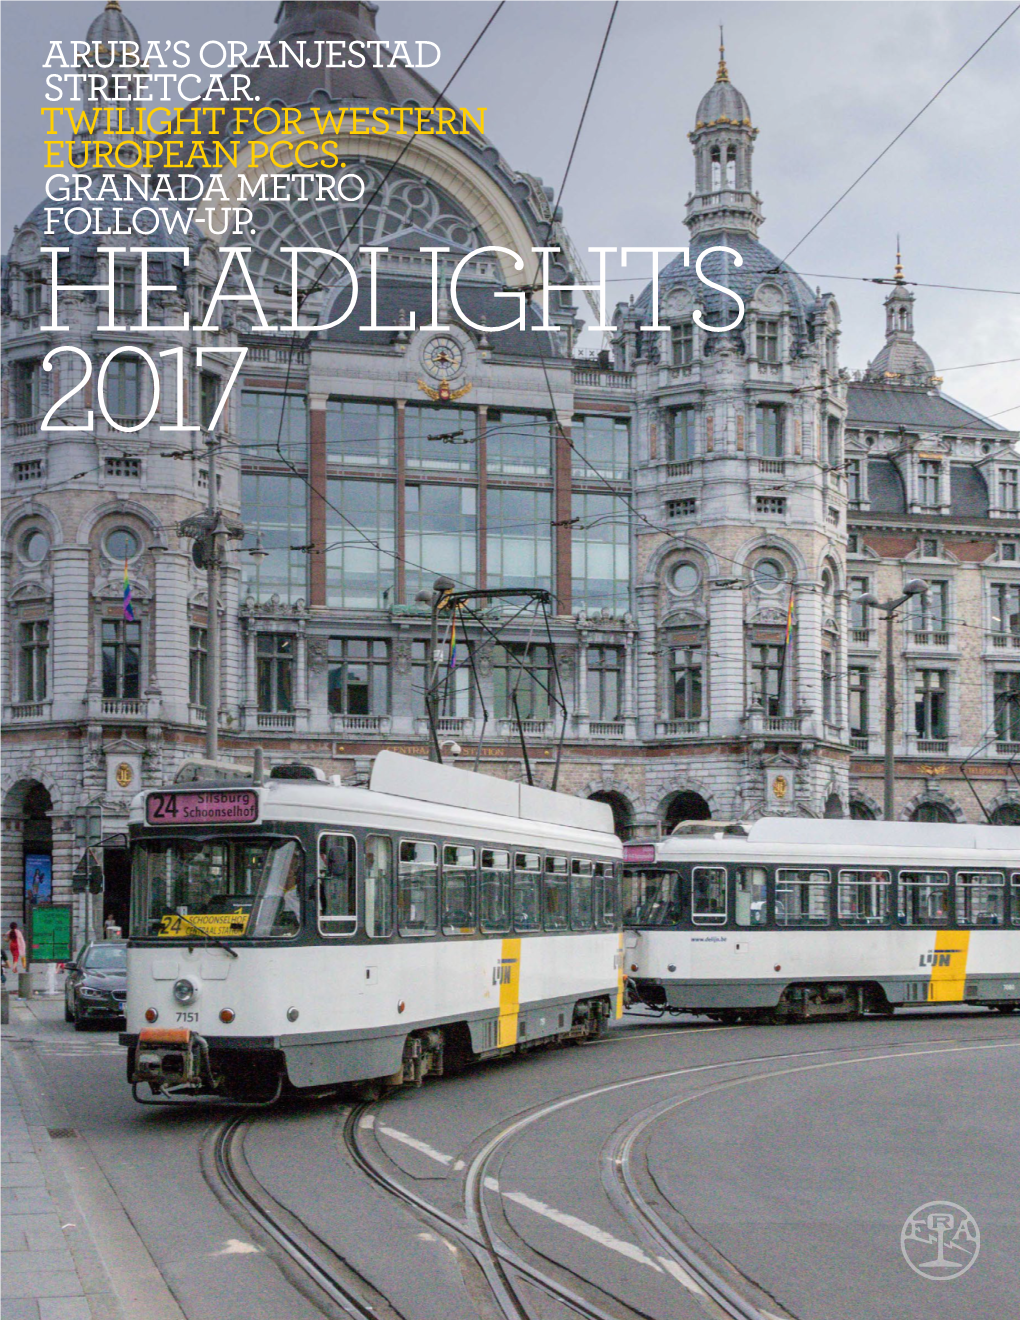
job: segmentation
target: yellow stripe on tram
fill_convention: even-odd
[[[619,935],[618,951],[616,955],[617,979],[617,988],[615,1012],[616,1019],[622,1018],[624,1005],[624,986],[625,980],[624,957],[624,935],[622,930]]]
[[[928,994],[929,1002],[958,1002],[963,1000],[965,985],[970,932],[958,930],[937,931],[931,979]]]
[[[500,1048],[514,1045],[517,1041],[520,1000],[520,976],[521,938],[505,938],[502,942],[499,981],[500,986],[499,1001],[499,1027],[498,1044]]]

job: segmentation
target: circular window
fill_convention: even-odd
[[[43,561],[50,549],[50,539],[48,534],[40,528],[32,528],[22,537],[20,548],[22,559],[31,564],[37,564]]]
[[[132,531],[125,528],[117,528],[106,535],[103,545],[106,554],[112,561],[121,562],[132,559],[138,554],[140,547],[139,537]]]
[[[696,590],[700,582],[700,575],[697,568],[693,564],[687,563],[680,563],[673,571],[671,580],[674,590],[683,595],[689,595]]]
[[[754,583],[762,591],[772,591],[778,589],[785,580],[786,574],[784,567],[780,562],[772,559],[763,559],[756,563],[753,570]]]

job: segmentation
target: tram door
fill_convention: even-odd
[[[114,924],[119,927],[126,937],[128,930],[130,903],[130,855],[127,848],[113,847],[105,847],[104,852],[104,887],[102,921],[105,925],[107,918],[112,916]]]

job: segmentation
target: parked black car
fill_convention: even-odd
[[[126,942],[104,940],[90,943],[83,948],[74,960],[65,964],[65,1020],[74,1023],[77,1030],[82,1030],[89,1021],[121,1019],[125,1016],[126,987]]]

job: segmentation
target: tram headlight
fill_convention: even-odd
[[[190,1004],[195,999],[198,992],[197,988],[193,982],[187,978],[181,978],[174,983],[173,990],[173,996],[178,1003],[184,1005]]]

